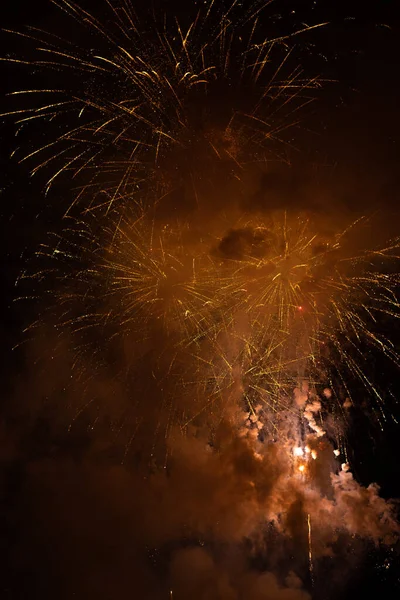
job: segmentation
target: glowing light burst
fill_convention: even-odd
[[[394,364],[399,365],[399,356],[393,344],[381,331],[380,323],[383,319],[400,318],[400,306],[397,295],[399,280],[397,266],[400,255],[400,241],[396,239],[376,248],[357,248],[357,237],[368,219],[359,219],[341,232],[321,235],[309,219],[301,216],[279,214],[271,217],[268,226],[259,220],[240,223],[223,238],[219,245],[218,251],[230,265],[232,278],[238,281],[239,296],[243,311],[247,314],[255,335],[270,339],[279,339],[282,355],[285,360],[303,360],[297,375],[307,374],[318,379],[321,375],[324,363],[337,368],[341,366],[361,381],[366,390],[382,403],[381,395],[361,365],[363,355],[371,348],[384,353]],[[346,376],[342,374],[342,382],[346,381]]]
[[[58,282],[48,290],[55,300],[55,321],[59,330],[72,332],[76,354],[107,354],[106,347],[123,340],[128,353],[132,354],[138,336],[159,349],[155,353],[169,357],[162,378],[169,378],[168,402],[175,419],[182,428],[210,417],[214,424],[231,413],[240,404],[258,423],[260,415],[270,436],[290,439],[294,435],[286,420],[304,420],[317,436],[323,431],[316,421],[328,415],[344,415],[347,407],[357,403],[351,396],[352,381],[358,381],[374,400],[382,419],[386,418],[384,399],[366,367],[365,352],[371,346],[398,366],[399,357],[394,345],[381,332],[381,314],[391,319],[400,317],[400,306],[396,295],[399,277],[395,270],[400,248],[398,239],[385,246],[354,253],[356,231],[366,223],[362,219],[343,232],[320,236],[314,224],[301,215],[273,214],[263,225],[261,218],[241,222],[217,236],[205,235],[188,222],[177,222],[175,226],[158,224],[144,214],[124,216],[110,212],[104,222],[97,220],[73,221],[64,234],[41,248],[39,254],[46,264],[32,276],[42,283],[51,274]],[[331,385],[317,397],[313,388]],[[339,430],[337,444],[343,448]]]
[[[127,332],[148,332],[154,329],[161,329],[179,344],[190,343],[216,329],[223,319],[220,306],[216,302],[218,281],[214,261],[205,252],[200,241],[193,238],[193,234],[187,226],[175,227],[164,225],[160,227],[143,216],[126,218],[119,215],[109,214],[106,221],[101,224],[96,220],[79,221],[70,219],[71,225],[60,234],[50,235],[48,243],[42,243],[36,255],[45,265],[37,273],[28,270],[19,279],[20,284],[24,279],[45,280],[55,278],[59,281],[57,289],[48,291],[57,295],[57,307],[62,307],[64,318],[60,320],[60,326],[71,326],[76,333],[89,328],[115,329],[113,335],[123,335]],[[74,316],[76,310],[81,311],[84,306],[86,311]]]
[[[168,456],[189,434],[202,469],[219,460],[237,488],[245,481],[244,510],[251,514],[258,505],[263,528],[266,520],[285,536],[294,507],[303,516],[310,582],[314,586],[318,556],[325,556],[324,535],[337,539],[337,531],[380,538],[399,529],[373,486],[362,490],[351,476],[343,425],[347,409],[358,402],[352,393],[354,382],[373,398],[380,420],[386,419],[385,399],[369,371],[370,350],[400,366],[400,354],[385,332],[388,323],[400,317],[399,282],[400,238],[381,245],[365,244],[361,232],[369,219],[359,219],[340,231],[317,215],[265,210],[244,212],[242,176],[249,164],[268,171],[268,158],[284,140],[283,132],[299,123],[299,110],[310,101],[321,80],[305,78],[300,67],[288,70],[291,38],[321,25],[306,26],[281,37],[266,37],[258,19],[269,2],[203,2],[188,19],[138,19],[129,0],[104,2],[109,12],[100,19],[69,0],[53,1],[91,34],[90,43],[99,42],[96,51],[32,28],[22,35],[37,42],[40,60],[6,59],[54,70],[55,89],[22,90],[12,93],[12,99],[37,97],[37,104],[8,111],[21,126],[38,122],[46,126],[46,142],[25,152],[20,161],[33,162],[32,173],[50,171],[46,192],[60,176],[79,189],[64,218],[61,233],[50,234],[17,282],[23,298],[51,298],[29,332],[42,328],[57,343],[50,349],[70,378],[64,388],[71,426],[85,413],[93,429],[105,413],[108,428],[123,448],[122,464],[137,437],[136,454],[150,456],[150,470],[168,466]],[[370,515],[357,525],[346,522],[347,498],[357,499],[354,512]],[[224,193],[224,178],[237,186],[231,200],[212,207],[215,197]],[[165,200],[183,187],[185,192],[172,206]],[[67,69],[70,73],[67,90],[62,80]],[[63,395],[53,391],[58,403]],[[222,481],[226,471],[217,469]]]
[[[116,202],[131,202],[134,195],[142,204],[164,198],[187,180],[195,192],[202,178],[197,176],[197,168],[215,170],[217,164],[226,164],[231,177],[240,178],[244,163],[265,160],[265,155],[276,152],[276,142],[283,141],[283,132],[299,122],[299,109],[314,99],[311,91],[321,86],[319,78],[306,78],[299,66],[289,67],[291,38],[325,24],[305,26],[279,37],[266,37],[258,20],[269,2],[259,1],[243,6],[235,1],[227,8],[214,0],[193,6],[181,23],[165,14],[159,24],[154,14],[138,20],[131,2],[105,2],[102,17],[92,15],[78,4],[65,0],[55,0],[56,4],[81,27],[89,30],[90,38],[98,41],[98,49],[87,48],[54,35],[32,28],[24,32],[10,32],[37,43],[38,59],[8,58],[3,60],[50,69],[57,86],[50,89],[23,89],[12,93],[13,109],[4,114],[15,117],[20,126],[38,123],[49,135],[46,142],[19,156],[20,162],[33,162],[32,175],[43,169],[51,171],[46,190],[63,174],[72,182],[84,181],[72,204],[84,201],[89,208],[110,207]],[[16,107],[18,99],[26,102],[26,97],[35,99],[33,105]],[[69,89],[65,89],[65,72],[68,72]]]
[[[184,373],[179,385],[190,394],[202,399],[198,412],[192,412],[183,423],[184,428],[203,413],[211,412],[213,427],[224,418],[231,419],[239,405],[248,410],[248,416],[252,425],[253,432],[256,437],[262,428],[260,418],[262,414],[265,425],[270,434],[275,435],[278,429],[276,423],[278,414],[284,411],[296,412],[291,406],[293,383],[293,374],[296,370],[296,365],[283,362],[273,341],[268,345],[258,345],[251,333],[239,332],[236,324],[232,327],[221,329],[216,335],[203,341],[201,345],[195,346],[191,352],[191,360],[189,371]]]
[[[56,281],[48,290],[56,302],[56,328],[71,330],[78,354],[94,349],[98,355],[104,354],[103,345],[120,338],[154,340],[154,332],[162,331],[163,340],[174,358],[178,346],[190,354],[196,367],[178,369],[178,381],[196,372],[205,406],[216,406],[215,397],[226,399],[236,387],[250,412],[261,403],[272,424],[281,407],[287,406],[287,390],[306,378],[315,386],[327,379],[332,391],[321,411],[345,394],[352,402],[346,370],[376,399],[383,418],[383,399],[365,367],[365,349],[374,348],[398,365],[398,353],[388,338],[381,334],[380,319],[399,317],[399,305],[396,294],[399,278],[390,265],[399,258],[399,240],[380,248],[352,250],[354,224],[343,232],[320,235],[319,227],[301,215],[274,214],[244,217],[226,224],[192,226],[196,216],[202,221],[219,212],[209,210],[223,177],[239,185],[246,166],[264,163],[284,140],[283,132],[299,122],[299,110],[312,99],[322,80],[305,77],[300,66],[290,67],[292,38],[325,24],[307,25],[282,36],[266,36],[260,15],[270,2],[225,3],[210,1],[179,21],[166,15],[159,24],[155,16],[137,17],[130,2],[106,2],[100,18],[72,1],[60,0],[53,2],[91,34],[90,48],[32,28],[19,35],[37,43],[38,59],[8,58],[4,60],[51,69],[57,86],[16,91],[11,96],[13,102],[35,97],[37,103],[8,111],[21,126],[42,122],[47,141],[27,151],[19,160],[35,162],[31,173],[51,169],[47,190],[61,174],[78,186],[78,192],[67,212],[78,214],[53,241],[40,247],[45,266],[20,278]],[[185,192],[171,208],[166,199],[183,187]],[[170,219],[177,205],[187,206],[186,216]],[[205,411],[201,408],[179,418],[182,424]],[[335,390],[332,371],[343,389]],[[238,197],[234,197],[232,215],[235,211]],[[170,361],[178,366],[180,357]]]
[[[118,319],[122,328],[129,327],[132,322],[138,321],[141,317],[152,323],[160,321],[169,333],[179,329],[180,335],[189,338],[204,334],[207,330],[215,327],[212,312],[215,307],[214,301],[216,280],[213,263],[203,252],[200,245],[190,250],[193,240],[186,239],[189,232],[187,227],[175,228],[165,225],[157,233],[154,223],[146,223],[141,219],[132,224],[120,219],[113,230],[108,229],[110,241],[99,268],[106,277],[111,306],[117,306]]]

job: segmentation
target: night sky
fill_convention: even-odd
[[[363,597],[366,593],[392,599],[400,597],[399,543],[395,539],[385,545],[357,534],[338,534],[328,553],[315,563],[314,573],[310,575],[303,529],[294,522],[302,509],[291,506],[292,534],[282,538],[264,521],[257,537],[248,535],[246,506],[251,506],[250,493],[240,488],[249,472],[253,477],[254,461],[227,423],[213,429],[212,451],[217,448],[225,463],[206,457],[202,442],[208,425],[203,422],[196,434],[175,442],[171,464],[165,459],[165,448],[155,448],[154,407],[162,403],[161,387],[169,390],[167,349],[156,361],[151,344],[132,332],[121,345],[108,342],[99,362],[90,349],[103,343],[98,333],[88,335],[81,378],[75,378],[75,340],[53,328],[51,285],[60,286],[60,279],[42,288],[36,282],[15,285],[24,270],[43,268],[34,257],[39,246],[65,229],[63,214],[75,195],[65,175],[45,196],[46,172],[31,178],[28,164],[9,156],[17,145],[35,147],[44,139],[39,124],[15,137],[14,119],[7,117],[0,121],[1,312],[2,376],[0,480],[0,592],[3,599],[47,598],[74,599],[186,599],[315,600]],[[257,190],[237,206],[254,214],[268,196],[268,210],[307,211],[319,222],[338,228],[362,214],[374,215],[375,224],[367,234],[378,241],[399,234],[400,83],[400,22],[395,0],[370,3],[275,0],[261,18],[261,26],[276,36],[301,25],[328,21],[330,25],[300,37],[296,56],[309,76],[317,74],[326,82],[314,102],[306,107],[301,125],[288,135],[291,145],[285,166],[275,167],[252,186]],[[354,479],[364,487],[376,482],[382,498],[400,500],[398,369],[377,352],[368,355],[368,371],[384,395],[388,416],[382,427],[367,397],[353,411],[345,434]],[[21,31],[27,25],[56,32],[88,48],[97,42],[49,1],[6,1],[1,13],[1,28]],[[77,81],[69,74],[1,61],[1,113],[13,110],[9,92],[34,87],[75,86]],[[165,204],[156,217],[162,223],[182,215],[190,220],[196,212],[194,200],[182,192]],[[0,32],[0,58],[28,57],[35,43]],[[153,12],[186,18],[188,2],[157,0]],[[198,161],[205,173],[209,163],[194,150],[188,156],[172,155],[164,164],[167,175],[174,161],[186,161],[182,171]],[[398,348],[400,337],[397,322],[383,319],[379,325]],[[102,16],[101,0],[82,0],[82,5]],[[216,209],[212,198],[200,219],[202,228]],[[272,489],[277,475],[267,460],[264,474]],[[216,93],[217,118],[224,113],[225,97]],[[165,337],[154,327],[152,342],[162,348]],[[37,318],[44,322],[34,334],[24,332]],[[230,484],[224,470],[234,469],[237,484]],[[358,382],[351,382],[355,396],[364,394]],[[225,198],[217,208],[229,213],[230,205]],[[126,362],[127,344],[132,344],[132,361]],[[272,446],[267,455],[272,463],[278,452]],[[97,399],[88,410],[82,408],[91,396]],[[146,3],[132,1],[139,15]],[[155,363],[163,383],[156,385]],[[28,301],[15,301],[21,295],[32,296]],[[191,394],[184,391],[182,405]],[[60,124],[51,125],[55,136]],[[121,419],[118,435],[114,423]],[[225,171],[214,175],[222,180]]]

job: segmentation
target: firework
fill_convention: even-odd
[[[296,359],[296,354],[308,358],[303,364],[303,373],[321,372],[324,362],[346,365],[352,375],[360,379],[367,390],[381,401],[379,393],[359,364],[364,351],[371,347],[383,353],[397,365],[398,355],[392,343],[379,331],[382,319],[399,318],[399,303],[396,293],[399,281],[396,265],[399,258],[399,240],[395,239],[378,247],[357,249],[357,237],[362,237],[362,227],[368,224],[368,219],[357,220],[341,232],[321,235],[308,217],[284,214],[269,216],[269,224],[264,224],[260,221],[245,221],[229,231],[219,243],[218,251],[231,270],[232,278],[237,280],[241,295],[239,302],[243,311],[248,317],[255,335],[280,340],[284,359]]]
[[[328,380],[331,391],[318,410],[321,415],[345,394],[352,403],[346,371],[374,396],[384,416],[382,396],[365,368],[365,348],[380,351],[397,365],[399,356],[390,341],[380,333],[379,319],[399,317],[397,294],[398,277],[390,265],[399,258],[399,240],[377,248],[353,251],[354,223],[343,232],[323,233],[307,216],[284,212],[236,217],[241,195],[247,191],[241,180],[257,164],[260,171],[284,140],[284,131],[298,123],[300,108],[312,100],[322,80],[305,77],[300,66],[290,67],[293,38],[323,24],[306,26],[283,35],[266,36],[261,17],[266,3],[233,3],[227,8],[212,0],[181,20],[137,17],[130,2],[107,3],[111,18],[94,16],[75,3],[60,0],[55,3],[81,27],[89,29],[98,46],[97,50],[34,29],[20,34],[38,43],[39,60],[6,59],[50,69],[57,85],[43,89],[18,90],[11,95],[12,100],[37,98],[37,104],[9,111],[21,126],[43,121],[47,142],[26,152],[21,161],[34,161],[33,172],[51,169],[47,190],[60,175],[79,187],[73,203],[79,216],[69,217],[63,230],[37,252],[45,264],[21,277],[37,280],[56,298],[54,320],[57,330],[73,336],[74,353],[99,357],[99,366],[111,361],[119,363],[121,339],[124,353],[135,363],[138,345],[148,344],[163,364],[161,381],[176,371],[180,389],[191,390],[190,382],[197,381],[191,409],[178,411],[180,424],[188,423],[208,409],[223,411],[234,396],[255,416],[261,404],[273,431],[277,417],[292,405],[292,390],[306,379],[315,387]],[[308,423],[315,433],[317,425],[308,413]],[[308,400],[298,407],[304,412]]]
[[[206,231],[188,222],[160,225],[145,214],[110,212],[105,220],[71,221],[71,226],[42,246],[38,254],[43,266],[27,278],[39,281],[38,295],[45,281],[53,301],[53,320],[60,335],[73,336],[74,364],[86,364],[88,354],[92,370],[94,356],[101,371],[111,361],[119,369],[135,372],[145,348],[153,354],[153,371],[162,386],[171,421],[183,428],[204,421],[215,425],[240,406],[247,410],[254,435],[280,436],[299,445],[304,445],[292,425],[302,421],[307,430],[318,436],[325,432],[321,421],[327,416],[345,415],[348,407],[356,403],[351,394],[352,382],[358,381],[373,399],[382,419],[386,418],[383,396],[369,374],[363,352],[369,347],[382,353],[396,365],[400,362],[395,347],[380,332],[379,316],[383,314],[392,319],[399,317],[399,305],[396,295],[398,279],[394,266],[399,257],[399,240],[380,247],[355,252],[356,230],[362,228],[364,221],[355,222],[343,232],[320,235],[315,223],[301,215],[273,214],[267,219],[247,219],[229,227],[222,221]],[[336,443],[345,452],[339,424]],[[47,306],[38,326],[50,319]],[[322,391],[327,381],[331,388]]]
[[[141,204],[165,203],[180,189],[197,203],[200,195],[210,195],[210,188],[205,183],[212,173],[220,178],[241,179],[244,165],[263,161],[278,151],[279,143],[289,143],[283,132],[299,123],[299,110],[314,98],[313,91],[321,85],[319,78],[306,78],[300,66],[290,67],[291,40],[323,24],[303,26],[284,35],[266,37],[259,20],[269,2],[249,2],[245,8],[235,2],[223,10],[222,3],[211,1],[193,9],[181,22],[166,15],[158,21],[156,16],[148,15],[139,21],[129,1],[105,3],[110,16],[95,17],[78,4],[64,0],[53,2],[98,41],[98,48],[94,50],[32,28],[16,34],[37,43],[38,60],[5,59],[43,69],[48,68],[54,86],[48,89],[22,89],[10,94],[15,107],[5,114],[15,117],[19,126],[39,124],[49,135],[42,145],[17,154],[21,162],[33,163],[32,174],[42,170],[50,172],[46,187],[47,192],[58,177],[75,184],[78,189],[73,204],[81,202],[85,208],[109,208],[115,203],[132,203],[133,197]],[[16,107],[18,99],[26,103],[26,98],[35,98],[33,105]],[[67,71],[69,87],[64,86]]]
[[[399,318],[398,283],[399,238],[381,245],[363,241],[368,219],[357,219],[342,230],[317,215],[254,206],[249,179],[269,172],[271,157],[286,143],[284,131],[298,124],[299,109],[311,100],[321,80],[305,78],[300,67],[291,68],[291,35],[266,37],[259,21],[264,2],[232,3],[229,8],[211,0],[188,19],[139,20],[128,2],[107,3],[114,20],[98,19],[74,3],[60,0],[55,3],[93,34],[89,43],[98,42],[97,51],[32,29],[26,33],[46,58],[32,64],[52,69],[56,77],[51,89],[21,91],[10,95],[13,102],[37,97],[37,104],[12,110],[21,126],[44,122],[44,143],[19,154],[20,160],[33,163],[32,171],[48,173],[47,192],[57,179],[78,190],[57,232],[48,234],[17,283],[22,297],[40,299],[37,321],[27,329],[33,338],[40,402],[67,418],[69,432],[93,431],[95,461],[127,462],[147,485],[152,524],[178,512],[185,541],[193,535],[206,539],[249,541],[259,527],[266,538],[266,526],[290,542],[308,568],[310,586],[318,580],[318,561],[342,532],[391,541],[396,528],[390,506],[380,499],[374,486],[364,490],[352,479],[345,437],[347,410],[368,394],[381,421],[390,411],[367,363],[377,353],[399,366],[399,353],[384,332],[386,323]],[[42,372],[37,357],[44,348],[47,354]],[[67,90],[62,80],[66,69],[70,72]],[[232,535],[226,514],[234,514]]]

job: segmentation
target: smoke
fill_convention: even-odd
[[[171,562],[171,587],[174,591],[173,597],[182,600],[190,595],[196,598],[219,598],[229,600],[237,600],[244,597],[254,600],[307,600],[312,597],[302,589],[302,583],[297,576],[290,572],[283,582],[279,583],[273,573],[267,572],[261,574],[254,571],[245,571],[242,564],[232,561],[233,565],[226,562],[216,563],[213,558],[202,548],[177,551]],[[237,567],[234,571],[231,566]]]
[[[6,412],[11,433],[3,445],[8,448],[4,472],[18,473],[18,483],[8,501],[16,515],[22,515],[8,560],[11,577],[35,573],[30,584],[38,594],[52,594],[62,598],[98,598],[142,596],[151,599],[171,598],[301,600],[334,597],[336,588],[325,591],[326,559],[342,566],[351,546],[355,562],[371,544],[388,546],[396,541],[399,531],[393,503],[380,497],[377,485],[361,486],[352,475],[341,436],[346,427],[343,416],[327,414],[326,406],[353,406],[346,396],[338,402],[330,388],[317,386],[308,378],[300,360],[287,368],[279,344],[279,354],[263,340],[257,345],[251,335],[253,325],[246,310],[241,309],[213,335],[199,336],[189,343],[179,327],[165,328],[152,305],[143,337],[128,328],[108,329],[108,322],[87,334],[79,319],[70,327],[61,324],[59,314],[44,311],[25,350],[26,365]],[[230,227],[235,215],[210,226],[222,230],[217,246],[204,236],[208,223],[197,222],[198,237],[181,241],[180,254],[206,244],[210,255],[222,261],[264,260],[275,242],[269,229],[253,225]],[[294,326],[290,331],[287,359],[302,354],[304,343]],[[84,277],[84,294],[73,294],[73,307],[80,315],[81,304],[91,292]],[[276,367],[285,368],[285,384],[274,388]],[[95,309],[117,306],[98,295]],[[175,273],[164,304],[179,283]],[[62,294],[61,314],[65,314],[69,296]],[[257,390],[257,403],[246,398]]]
[[[263,433],[266,417],[260,406],[252,413],[242,411],[236,398],[223,418],[208,420],[191,425],[184,434],[174,423],[164,444],[155,446],[156,414],[146,403],[157,403],[157,395],[148,395],[139,412],[153,424],[153,429],[136,429],[136,436],[124,436],[121,423],[108,408],[112,398],[127,411],[131,398],[110,380],[92,381],[89,396],[100,387],[107,402],[106,420],[92,415],[89,420],[78,416],[67,424],[78,387],[69,390],[61,401],[60,386],[64,377],[57,367],[46,378],[37,370],[18,392],[23,407],[30,388],[36,391],[37,409],[31,392],[28,399],[34,425],[20,424],[11,434],[4,431],[4,445],[10,449],[5,459],[8,472],[19,465],[19,485],[14,489],[13,510],[22,518],[10,557],[10,573],[36,573],[31,585],[39,592],[56,593],[60,598],[111,597],[127,598],[133,592],[155,600],[167,597],[188,598],[306,600],[310,595],[308,519],[311,523],[314,594],[318,594],[318,577],[323,583],[323,558],[332,557],[338,562],[350,543],[361,549],[369,542],[392,544],[398,532],[393,504],[380,497],[378,486],[361,487],[349,472],[341,471],[331,444],[314,424],[318,409],[317,394],[304,382],[293,393],[293,406],[300,408],[301,418],[291,412],[289,423],[275,442]],[[59,424],[38,406],[53,385],[57,388]],[[309,427],[303,442],[299,427],[302,421]],[[302,452],[293,452],[293,445],[300,440]],[[19,407],[14,402],[14,422]],[[127,429],[135,432],[132,421]]]
[[[218,254],[223,258],[228,258],[236,260],[242,260],[246,257],[258,258],[262,258],[265,254],[268,248],[268,238],[266,232],[257,231],[249,227],[241,229],[231,230],[223,238],[219,244],[218,249]]]
[[[290,329],[285,315],[280,317],[280,341],[267,339],[265,323],[277,314],[276,303],[263,301],[262,277],[293,277],[291,290],[314,291],[322,273],[333,272],[341,253],[335,250],[312,278],[305,271],[302,255],[299,269],[290,256],[277,266],[267,259],[280,255],[286,243],[274,230],[274,221],[295,222],[299,215],[314,222],[319,237],[306,248],[313,258],[335,243],[337,231],[367,209],[394,203],[396,179],[353,171],[328,160],[328,166],[315,168],[313,157],[299,157],[290,149],[277,159],[272,141],[265,153],[253,139],[257,132],[252,123],[243,146],[241,132],[246,130],[236,109],[237,136],[229,128],[227,106],[220,96],[215,107],[220,117],[190,129],[158,156],[161,133],[154,128],[155,141],[142,152],[145,186],[127,181],[126,203],[139,187],[152,209],[141,254],[129,253],[131,216],[118,212],[115,222],[107,200],[106,233],[98,210],[94,213],[93,238],[88,214],[68,226],[66,251],[60,241],[39,249],[54,261],[36,269],[33,279],[41,284],[47,272],[59,273],[48,288],[50,300],[35,307],[37,327],[31,328],[12,396],[4,409],[2,476],[5,489],[2,508],[10,526],[4,535],[6,549],[4,588],[17,598],[38,597],[115,599],[133,598],[185,600],[307,600],[312,597],[326,600],[336,594],[334,567],[325,567],[329,558],[341,579],[371,545],[390,545],[398,538],[395,504],[382,498],[375,483],[364,488],[353,476],[343,440],[353,402],[347,391],[337,399],[329,387],[320,393],[316,387],[331,384],[324,368],[315,359],[307,332],[307,306],[298,306],[295,294],[287,304],[295,315]],[[196,299],[202,310],[181,309],[199,273],[198,255],[206,248],[205,257],[221,268],[220,277],[202,287]],[[243,288],[256,306],[256,318],[252,324],[246,305],[228,285],[221,293],[222,277],[244,268]],[[398,226],[394,221],[349,235],[351,247],[370,237],[376,239]],[[151,284],[134,303],[131,285],[137,275],[131,264],[145,264]],[[233,319],[209,299],[224,295],[235,309]],[[313,357],[318,383],[306,372],[304,355]],[[117,191],[125,174],[125,161],[115,162]],[[153,282],[151,268],[161,255],[159,275]],[[179,230],[179,241],[167,236],[168,228]],[[148,158],[148,148],[158,149],[155,162]],[[99,87],[109,106],[108,84]],[[251,327],[257,328],[257,340],[251,339]],[[228,100],[235,99],[228,81]],[[95,126],[95,136],[108,128]],[[326,415],[328,401],[336,410]],[[248,105],[246,86],[240,92]],[[326,573],[333,583],[326,591]],[[341,143],[349,148],[347,132]],[[30,288],[26,295],[41,296]],[[181,81],[190,80],[182,70]]]
[[[297,364],[272,403],[268,385],[274,378],[274,353],[255,352],[256,343],[249,344],[252,325],[245,311],[238,309],[234,321],[214,336],[200,338],[196,345],[175,343],[178,336],[158,323],[156,311],[150,311],[150,328],[141,340],[134,331],[105,338],[102,328],[89,340],[82,332],[59,326],[60,320],[45,312],[25,349],[26,365],[6,412],[14,429],[3,445],[9,449],[4,472],[17,470],[19,482],[10,501],[22,517],[9,559],[10,573],[36,573],[31,585],[39,594],[51,593],[66,599],[71,597],[124,598],[134,593],[152,599],[171,598],[305,600],[311,596],[328,598],[324,583],[327,557],[341,566],[350,545],[360,560],[369,544],[386,545],[394,543],[399,533],[394,504],[380,497],[377,485],[361,486],[352,475],[338,430],[346,430],[342,418],[324,414],[326,402],[337,402],[330,387],[319,392]],[[222,260],[261,259],[268,255],[271,239],[255,227],[226,228],[218,246],[207,246]],[[246,402],[246,395],[256,381],[260,403]],[[191,250],[200,242],[190,239],[181,246]],[[301,344],[291,330],[293,347],[299,352]],[[349,409],[353,404],[345,398],[344,405]]]

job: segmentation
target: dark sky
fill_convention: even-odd
[[[26,304],[15,303],[15,281],[49,230],[59,231],[63,206],[54,195],[43,196],[43,179],[30,177],[27,168],[9,157],[15,143],[13,123],[6,119],[0,126],[0,213],[1,217],[0,274],[2,285],[0,332],[3,357],[1,367],[3,394],[0,428],[2,436],[0,530],[0,593],[7,600],[29,598],[166,599],[167,581],[177,581],[181,599],[191,597],[193,581],[201,599],[231,599],[220,572],[237,571],[241,596],[245,600],[247,579],[264,571],[262,552],[255,557],[251,576],[243,565],[248,540],[238,542],[232,531],[240,530],[245,516],[229,509],[224,523],[224,504],[212,505],[228,533],[193,542],[191,531],[178,539],[174,529],[179,521],[179,497],[189,516],[191,507],[206,531],[214,519],[213,509],[206,518],[203,511],[196,512],[203,489],[187,490],[183,482],[195,465],[207,486],[214,476],[223,479],[217,465],[211,476],[203,474],[201,449],[184,447],[170,478],[176,477],[172,494],[158,504],[157,493],[144,482],[153,468],[151,460],[143,467],[143,455],[148,451],[146,438],[130,456],[126,468],[121,468],[121,448],[107,437],[107,416],[93,435],[93,414],[82,418],[72,430],[47,399],[56,393],[60,405],[74,405],[74,388],[65,388],[71,361],[70,348],[53,363],[42,361],[42,356],[51,354],[52,337],[34,339],[34,344],[11,350],[23,337],[21,332],[43,309],[42,299]],[[274,193],[288,201],[296,194],[295,204],[308,201],[309,180],[317,170],[330,202],[320,200],[330,219],[340,221],[341,215],[378,212],[379,227],[390,235],[398,234],[400,122],[398,112],[400,97],[400,22],[395,0],[368,2],[276,1],[270,10],[283,16],[273,22],[275,29],[293,27],[295,23],[328,21],[332,24],[312,35],[312,51],[300,49],[304,68],[329,80],[298,134],[291,172],[277,175],[271,184]],[[358,540],[351,541],[333,569],[325,556],[313,599],[362,597],[368,591],[391,599],[399,595],[399,564],[394,545],[384,549],[362,546],[361,559],[356,559]],[[348,434],[356,478],[364,485],[377,481],[384,497],[399,498],[398,427],[390,421],[382,432],[367,411],[359,410]],[[79,40],[82,32],[66,29],[58,10],[48,1],[7,1],[1,12],[1,26],[17,30],[27,25],[60,32]],[[131,390],[116,376],[110,384],[108,373],[87,385],[102,398],[121,396],[121,406]],[[0,62],[4,92],[22,88],[25,80],[44,75]],[[381,386],[387,385],[395,396],[399,391],[397,370],[380,363],[379,356],[372,365]],[[137,394],[154,394],[150,362],[142,356],[134,375],[145,382],[133,388]],[[242,473],[253,466],[243,449],[234,448],[229,456],[237,472],[239,489]],[[307,599],[292,581],[286,597],[280,588],[269,596],[252,596],[272,600]],[[0,33],[0,56],[14,55],[21,50],[11,35]],[[158,0],[157,8],[180,14],[185,18],[187,3]],[[274,555],[266,565],[280,579],[286,560]],[[218,581],[219,591],[207,591],[202,576]],[[294,536],[281,551],[293,557],[297,549]],[[241,494],[221,486],[221,494],[232,494],[232,503],[241,501]],[[321,583],[327,573],[332,582],[333,592]],[[100,0],[90,0],[84,6],[98,7]],[[224,431],[221,444],[230,447]],[[261,583],[273,590],[275,583]],[[0,106],[10,106],[3,97]],[[141,11],[141,0],[133,4]],[[400,335],[391,331],[395,342]],[[392,413],[400,417],[395,405]],[[202,507],[209,502],[205,494]]]

